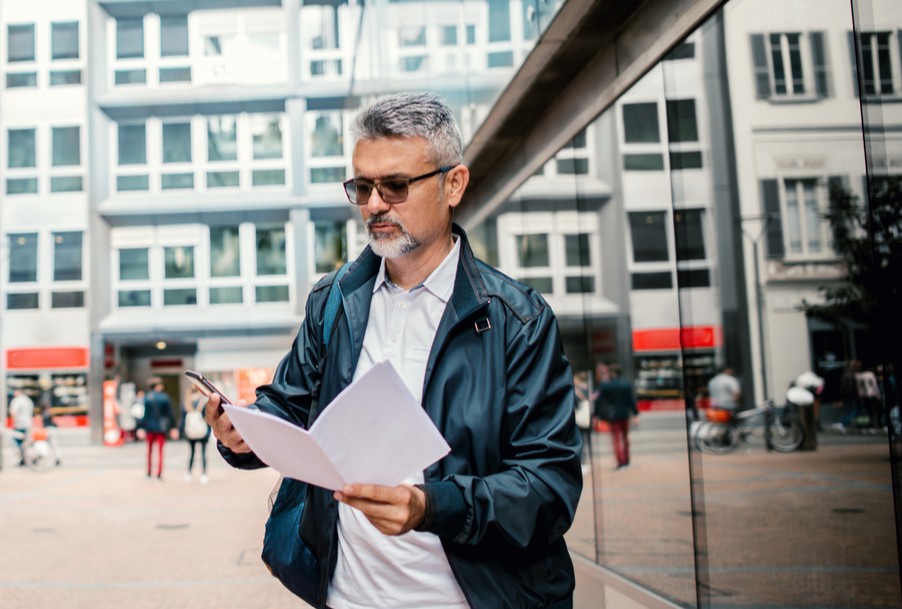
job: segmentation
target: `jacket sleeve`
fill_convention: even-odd
[[[256,400],[252,406],[306,428],[311,405],[321,372],[319,366],[322,359],[321,349],[322,317],[326,290],[318,285],[308,298],[305,310],[305,316],[290,350],[277,367],[272,382],[256,388]],[[241,469],[257,469],[267,466],[252,453],[234,453],[217,440],[217,448],[225,460],[234,467]]]
[[[547,305],[537,317],[525,323],[507,343],[507,400],[502,414],[504,430],[499,471],[483,476],[452,475],[442,481],[423,485],[427,498],[427,518],[419,530],[427,530],[461,544],[478,544],[492,538],[502,538],[510,545],[521,548],[556,541],[568,530],[572,522],[582,487],[582,476],[580,460],[581,440],[573,415],[574,393],[570,368],[563,351],[557,324]]]

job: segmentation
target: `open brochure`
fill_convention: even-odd
[[[389,362],[385,361],[374,366],[339,394],[322,412],[308,431],[278,417],[254,409],[230,405],[223,405],[235,428],[258,458],[284,475],[332,490],[339,490],[347,483],[364,483],[394,486],[407,480],[447,454],[451,449]]]

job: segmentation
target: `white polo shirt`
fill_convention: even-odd
[[[333,609],[360,609],[382,607],[397,609],[467,609],[468,604],[452,573],[438,535],[411,531],[401,536],[387,536],[379,532],[359,511],[340,503],[338,534],[339,545],[336,568],[327,597],[327,605]],[[355,380],[377,363],[386,360],[391,362],[414,397],[421,402],[427,360],[446,305],[452,294],[460,253],[460,244],[457,239],[449,255],[424,282],[408,291],[395,286],[387,279],[384,259],[376,280],[362,352],[355,372]],[[407,483],[422,483],[424,476],[420,473]],[[378,396],[374,396],[372,407],[379,408]]]

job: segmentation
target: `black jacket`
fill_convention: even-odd
[[[137,422],[137,427],[148,432],[163,433],[167,432],[172,428],[173,420],[169,396],[165,393],[154,391],[148,391],[145,396],[144,403],[144,415],[141,420]]]
[[[538,293],[475,259],[461,228],[453,227],[462,242],[454,290],[436,334],[425,371],[423,406],[451,447],[450,454],[424,471],[429,512],[422,528],[439,536],[454,574],[472,608],[510,608],[571,607],[575,576],[563,536],[572,523],[581,489],[580,436],[574,422],[572,377],[552,311]],[[258,388],[256,406],[303,426],[313,423],[323,407],[351,382],[361,350],[380,259],[368,247],[339,282],[342,299],[323,366],[322,335],[324,307],[335,273],[321,280],[308,297],[305,319],[290,352],[276,370],[272,384]],[[337,558],[337,506],[330,491],[311,486],[301,525],[301,536],[319,560],[323,570],[319,603],[322,607]],[[264,466],[254,455],[237,455],[219,445],[226,460],[237,467],[252,468]],[[318,401],[313,394],[319,378],[323,380]]]

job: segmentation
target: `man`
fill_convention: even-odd
[[[33,425],[34,411],[34,404],[30,397],[24,393],[22,389],[14,389],[14,396],[9,405],[9,409],[12,420],[14,430],[17,432],[15,440],[20,456],[19,466],[25,466],[25,446],[30,440],[30,436]]]
[[[153,474],[153,454],[156,446],[157,458],[156,479],[162,480],[164,457],[164,449],[167,433],[174,439],[177,437],[177,431],[174,427],[170,400],[164,389],[164,385],[160,377],[152,377],[148,382],[148,389],[144,401],[144,413],[137,425],[138,429],[137,433],[140,440],[146,438],[147,448],[147,459],[146,476],[149,480]]]
[[[729,366],[725,366],[720,373],[716,375],[709,381],[708,386],[711,407],[735,412],[738,408],[741,395],[741,390],[738,380],[735,378],[733,369]]]
[[[621,367],[617,364],[613,364],[608,367],[609,379],[601,382],[597,395],[595,407],[596,416],[600,419],[607,422],[611,433],[616,463],[616,469],[621,470],[630,466],[629,428],[631,419],[638,423],[638,410],[634,391],[631,383],[621,378]]]
[[[452,210],[460,203],[470,175],[462,161],[460,137],[452,112],[439,97],[423,93],[385,97],[363,110],[354,123],[353,179],[344,184],[349,200],[359,206],[371,243],[339,282],[342,300],[326,353],[322,353],[323,312],[334,274],[319,282],[308,299],[305,318],[290,353],[279,365],[272,384],[257,389],[256,407],[308,427],[339,391],[380,361],[388,358],[452,448],[450,454],[407,483],[394,487],[352,483],[337,493],[310,486],[300,535],[322,565],[319,607],[571,608],[574,574],[563,536],[571,524],[582,486],[579,433],[574,423],[572,377],[553,314],[540,295],[475,259],[463,231],[452,223]],[[225,459],[237,468],[263,467],[218,408],[218,396],[212,397],[206,411]]]

